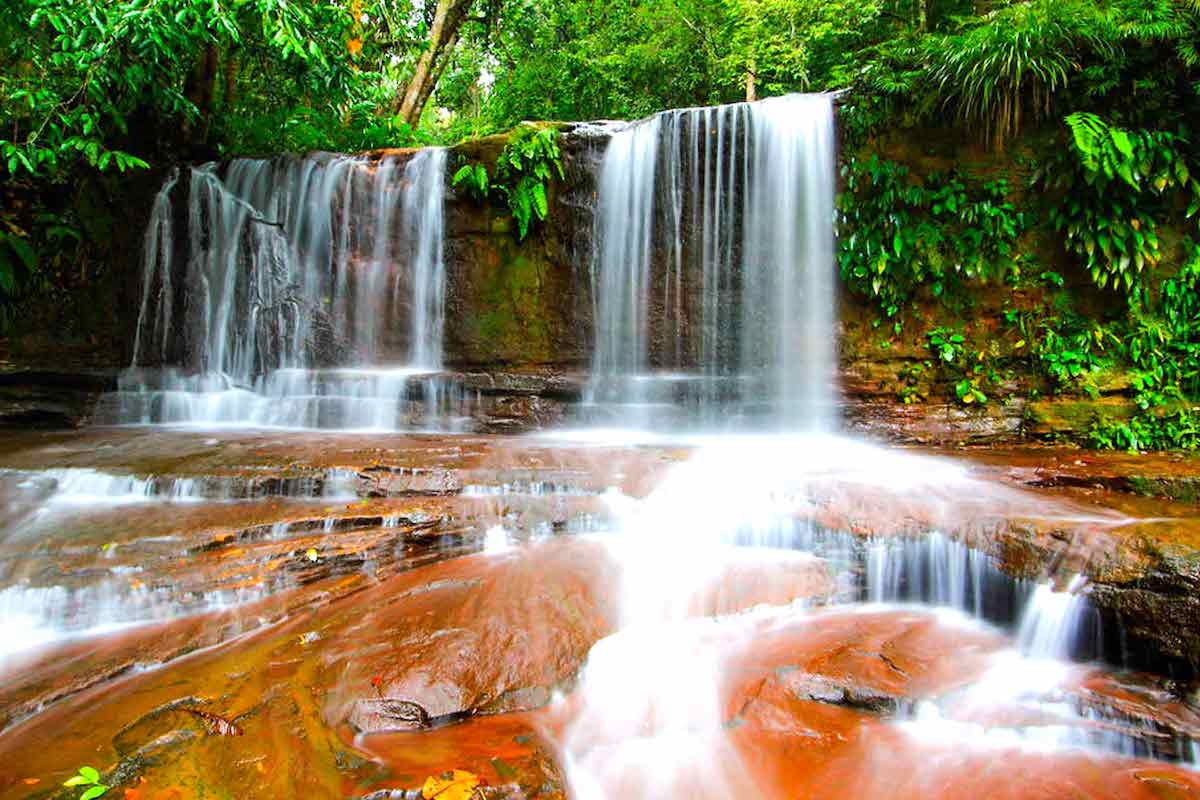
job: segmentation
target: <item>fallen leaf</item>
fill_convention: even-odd
[[[456,770],[441,777],[429,776],[422,787],[422,799],[430,800],[469,800],[476,794],[476,790],[480,783],[480,778],[475,774],[462,770]]]
[[[319,559],[318,551],[314,548],[309,548],[306,552],[306,558],[311,562],[315,562]]]
[[[243,731],[236,723],[221,716],[197,709],[191,708],[182,708],[180,709],[197,717],[204,723],[206,730],[210,735],[233,736],[243,736]]]
[[[27,785],[34,785],[41,782],[41,778],[23,778],[23,783]]]

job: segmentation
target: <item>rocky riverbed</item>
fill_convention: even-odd
[[[1193,681],[1200,658],[1195,490],[1200,462],[1172,456],[1097,455],[1052,448],[935,452],[850,445],[835,458],[810,459],[821,441],[781,441],[765,464],[703,441],[608,444],[552,438],[465,435],[249,433],[96,428],[7,436],[0,448],[4,535],[0,542],[0,601],[6,628],[0,667],[0,797],[75,797],[60,785],[84,764],[125,797],[418,797],[427,778],[458,768],[479,777],[484,797],[562,797],[585,776],[613,796],[961,797],[978,791],[1004,797],[1200,797],[1200,778],[1187,766],[1200,733]],[[709,753],[686,770],[654,747],[673,718],[660,695],[643,705],[632,683],[612,701],[604,677],[605,653],[645,652],[644,679],[685,675],[714,660],[713,720],[697,724]],[[1058,653],[1052,679],[997,689],[998,676],[1022,672],[1046,597],[1082,619]],[[667,584],[684,576],[688,590],[669,594],[668,627],[631,625],[623,602],[633,580]],[[720,568],[695,573],[688,536],[721,508],[735,521],[721,547]],[[775,487],[772,466],[813,460],[825,465]],[[692,511],[658,515],[681,485],[696,493]],[[646,525],[673,528],[665,541],[652,540]],[[775,538],[761,536],[765,511]]]

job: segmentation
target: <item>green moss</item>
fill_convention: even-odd
[[[552,327],[546,317],[548,311],[544,288],[545,265],[540,259],[522,252],[515,243],[504,241],[501,245],[497,268],[485,277],[479,292],[478,315],[475,321],[476,338],[487,343],[490,349],[505,355],[507,359],[542,363],[553,358],[553,343]]]

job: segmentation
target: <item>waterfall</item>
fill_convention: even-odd
[[[614,133],[601,165],[591,270],[595,326],[593,366],[587,397],[592,412],[636,428],[685,418],[706,427],[728,420],[765,419],[776,427],[825,431],[833,426],[834,210],[834,133],[832,100],[826,95],[791,95],[758,102],[664,112]]]
[[[174,209],[182,176],[173,172],[157,196],[145,238],[142,294],[132,367],[121,377],[117,421],[127,423],[181,423],[329,428],[398,429],[444,414],[456,400],[433,373],[441,369],[444,308],[444,195],[446,150],[432,147],[413,154],[388,154],[377,157],[318,154],[304,158],[242,159],[193,167],[186,174],[186,209]]]

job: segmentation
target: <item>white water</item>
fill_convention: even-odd
[[[980,535],[1005,516],[1076,518],[1077,510],[1047,508],[1043,499],[977,479],[959,464],[826,435],[714,436],[679,465],[643,501],[615,492],[607,495],[614,519],[611,549],[621,566],[619,631],[594,646],[570,706],[573,717],[561,741],[572,791],[584,800],[686,796],[698,785],[711,797],[758,796],[730,739],[720,686],[730,664],[754,649],[764,621],[787,626],[815,618],[803,597],[790,604],[772,585],[815,554],[835,578],[833,602],[868,600],[864,614],[899,609],[933,616],[939,624],[979,635],[998,635],[987,621],[1006,626],[1020,614],[1012,648],[996,653],[993,667],[946,702],[956,716],[947,716],[940,699],[919,702],[912,717],[902,715],[895,724],[921,741],[943,747],[965,737],[980,747],[1058,751],[1081,748],[1101,752],[1149,756],[1145,742],[1065,700],[1060,688],[1079,668],[1071,663],[1092,612],[1079,579],[1064,591],[1008,578],[983,554],[936,530]],[[755,569],[755,587],[773,604],[742,610],[718,603],[717,617],[697,617],[697,598],[709,595],[730,570]],[[821,528],[824,509],[861,510],[876,521],[891,521],[898,535],[871,540]],[[1013,708],[1027,712],[1035,722],[1005,724],[972,721],[973,715]],[[916,520],[930,532],[906,531],[906,520]]]
[[[900,722],[900,727],[921,741],[954,744],[969,742],[973,748],[1018,749],[1047,753],[1077,750],[1109,753],[1138,758],[1154,758],[1162,745],[1183,763],[1198,764],[1195,742],[1183,735],[1176,742],[1162,742],[1152,724],[1079,705],[1070,692],[1083,673],[1075,661],[1081,653],[1092,659],[1103,652],[1093,609],[1086,601],[1087,580],[1078,575],[1061,591],[1048,582],[1037,585],[1028,597],[1015,637],[1014,647],[996,654],[988,671],[972,685],[946,698],[918,703],[912,718]]]
[[[754,647],[752,618],[804,619],[803,602],[697,620],[695,602],[739,564],[760,564],[759,588],[776,604],[784,599],[766,590],[769,577],[781,574],[802,550],[818,554],[836,577],[834,599],[866,598],[876,610],[897,603],[954,609],[955,625],[977,628],[984,619],[1007,624],[1025,607],[1015,648],[967,692],[969,703],[988,709],[1024,703],[1061,719],[1061,725],[1024,727],[988,740],[990,744],[1074,747],[1098,744],[1072,706],[1045,699],[1069,674],[1081,620],[1090,610],[1083,596],[1013,581],[985,554],[937,531],[985,535],[1010,515],[1045,516],[1030,497],[976,480],[954,463],[882,449],[830,435],[701,436],[698,449],[642,501],[610,494],[616,520],[613,550],[622,567],[619,630],[593,647],[572,705],[574,716],[561,742],[573,794],[585,800],[686,796],[701,786],[708,797],[756,796],[729,738],[719,686],[731,659]],[[833,424],[833,134],[828,98],[791,97],[760,104],[666,112],[615,134],[600,175],[593,271],[596,341],[588,400],[595,415],[624,429],[592,431],[590,441],[660,438],[664,429],[729,430],[756,418],[789,431],[829,431]],[[902,726],[924,739],[989,733],[983,726],[945,718],[936,703],[924,702]],[[867,543],[850,533],[859,520],[883,535]],[[1097,745],[1124,753],[1130,739],[1115,733]]]
[[[700,447],[644,501],[609,493],[615,530],[611,547],[623,566],[618,632],[594,646],[576,695],[577,711],[561,743],[574,797],[685,797],[684,785],[702,784],[711,796],[753,797],[756,789],[736,768],[718,688],[730,660],[752,645],[762,619],[787,624],[810,616],[807,600],[741,610],[719,596],[728,569],[763,570],[757,588],[772,596],[770,576],[790,570],[827,569],[835,579],[833,599],[945,607],[938,620],[968,628],[1026,605],[1017,643],[967,694],[984,707],[1039,698],[1063,680],[1087,603],[1080,593],[1014,585],[982,553],[945,534],[1032,510],[1018,493],[983,483],[952,462],[889,451],[827,434],[693,438]],[[615,136],[601,179],[595,271],[597,342],[591,400],[626,424],[655,426],[684,417],[707,431],[762,417],[789,431],[828,431],[832,426],[832,231],[832,130],[825,98],[783,98],[758,105],[670,112]],[[378,429],[409,426],[442,388],[421,378],[439,366],[442,313],[441,185],[415,190],[434,170],[404,177],[405,191],[391,189],[400,165],[388,158],[371,167],[362,159],[332,158],[288,174],[282,195],[261,162],[193,175],[189,248],[203,256],[187,267],[188,298],[204,298],[203,307],[177,303],[171,260],[178,242],[171,225],[170,181],[159,197],[147,236],[146,285],[136,348],[142,360],[200,366],[202,371],[130,372],[126,385],[136,421]],[[81,590],[19,586],[0,591],[1,634],[16,648],[195,611],[148,590],[114,595],[109,581]],[[1060,714],[1064,724],[1014,732],[948,718],[934,701],[901,724],[916,736],[1061,748],[1081,745],[1070,706],[1036,700],[1038,710]],[[230,496],[205,485],[63,470],[50,506]],[[412,322],[403,368],[373,366],[389,344],[382,323],[403,306]],[[315,370],[312,343],[329,321],[351,349],[346,367]],[[498,488],[467,486],[469,496],[586,494],[571,486],[517,480]],[[387,269],[400,258],[390,236],[349,234],[351,214],[364,213],[411,245],[404,276]],[[863,541],[852,533],[855,514],[894,525],[896,536]],[[485,553],[513,550],[513,533],[497,524],[482,537]],[[696,607],[716,586],[715,617],[697,617]],[[247,598],[213,596],[198,608],[223,608]],[[1100,747],[1125,753],[1129,740],[1115,736]]]
[[[269,496],[339,500],[355,498],[356,472],[346,469],[329,469],[312,476],[303,476],[262,484],[243,476],[208,476],[200,477],[142,476],[111,473],[93,469],[69,468],[53,468],[45,470],[27,472],[0,470],[0,481],[13,482],[20,493],[17,500],[21,505],[40,504],[40,512],[44,513],[71,507],[87,508],[132,503],[163,502],[191,502],[237,500]]]
[[[453,427],[468,398],[436,374],[441,369],[445,295],[444,222],[445,149],[429,148],[408,157],[313,156],[302,159],[242,159],[190,169],[182,230],[172,198],[180,178],[173,173],[157,196],[146,235],[142,297],[132,368],[121,377],[120,391],[103,406],[112,422],[379,430]]]
[[[614,133],[603,160],[599,182],[592,266],[595,342],[588,400],[594,418],[634,427],[730,428],[754,419],[790,429],[829,430],[834,416],[833,367],[834,250],[833,245],[834,136],[832,100],[824,95],[791,95],[754,103],[664,112]]]

